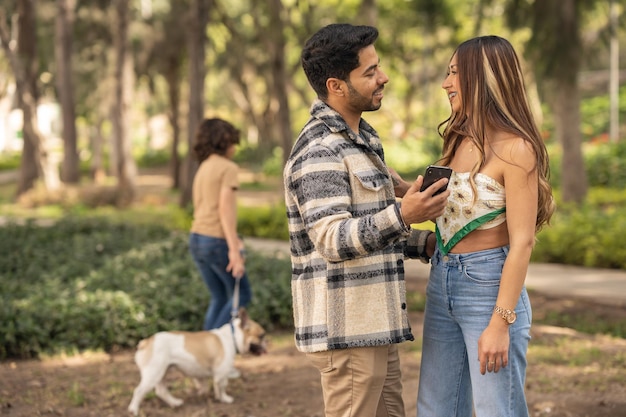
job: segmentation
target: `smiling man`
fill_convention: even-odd
[[[375,27],[334,24],[322,28],[307,41],[301,56],[302,66],[310,84],[318,96],[311,108],[311,116],[298,137],[284,170],[284,181],[292,260],[292,288],[296,345],[320,371],[326,417],[405,417],[397,343],[414,339],[408,320],[404,276],[404,256],[427,259],[434,249],[434,236],[431,232],[414,230],[409,225],[436,218],[442,213],[449,191],[432,197],[448,180],[442,179],[420,193],[421,176],[412,184],[402,180],[386,165],[381,141],[377,133],[361,116],[363,112],[378,110],[381,106],[388,77],[382,69],[374,44],[379,34]]]

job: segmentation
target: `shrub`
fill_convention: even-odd
[[[626,183],[626,142],[610,143],[602,143],[588,143],[583,145],[583,152],[584,164],[588,182],[590,187],[600,187],[622,189]],[[558,189],[561,183],[561,178],[562,150],[558,147],[553,145],[549,147],[551,177],[550,180],[552,186]]]
[[[238,230],[242,235],[260,237],[270,239],[285,240],[289,239],[285,204],[279,205],[256,207],[238,207]]]
[[[626,228],[626,212],[621,209],[626,199],[626,193],[622,191],[610,193],[615,199],[610,203],[604,198],[600,197],[602,193],[600,189],[595,189],[590,195],[588,202],[581,207],[560,204],[549,226],[545,227],[539,234],[537,243],[533,253],[532,261],[555,263],[559,263],[592,267],[626,269],[626,236],[623,232]]]
[[[86,349],[103,349],[107,351],[134,346],[141,339],[159,330],[196,330],[200,328],[210,296],[201,280],[188,252],[187,232],[173,232],[159,225],[135,225],[96,219],[64,219],[48,227],[38,226],[33,221],[23,225],[9,224],[0,229],[0,246],[5,256],[0,257],[0,341],[0,359],[9,357],[22,358],[36,357],[43,353],[71,352]],[[254,297],[249,309],[251,316],[269,330],[292,324],[289,260],[277,258],[268,263],[267,257],[250,252],[248,267]]]

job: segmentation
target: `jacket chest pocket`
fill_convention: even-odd
[[[367,171],[354,172],[353,176],[357,179],[354,182],[356,186],[362,189],[366,192],[375,192],[377,193],[381,191],[389,181],[385,174],[377,170],[371,170]]]

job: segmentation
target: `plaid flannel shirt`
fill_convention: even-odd
[[[414,339],[408,321],[404,275],[404,255],[422,253],[428,231],[416,231],[405,226],[400,213],[400,203],[396,201],[390,173],[384,161],[383,149],[377,132],[361,118],[359,136],[353,132],[340,115],[322,101],[316,99],[311,109],[311,116],[294,145],[284,170],[285,199],[287,210],[292,261],[292,289],[296,346],[302,352],[312,352],[343,348],[386,345]],[[407,251],[407,238],[414,243]]]

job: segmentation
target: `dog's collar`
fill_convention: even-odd
[[[235,348],[235,352],[238,354],[242,353],[239,351],[236,338],[234,325],[232,320],[230,321],[231,333],[232,335]]]

